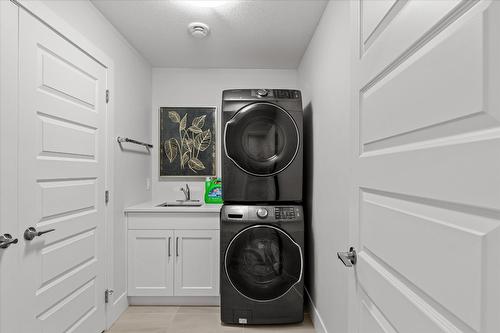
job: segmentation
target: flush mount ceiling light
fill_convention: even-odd
[[[213,8],[218,7],[228,2],[229,1],[223,1],[203,0],[177,0],[174,2],[185,4],[196,7]]]
[[[193,22],[188,25],[188,32],[194,37],[200,39],[207,37],[210,31],[210,29],[208,25],[200,22]]]
[[[213,8],[218,7],[222,5],[228,1],[218,1],[206,0],[192,1],[188,0],[189,3],[194,6],[209,8]]]

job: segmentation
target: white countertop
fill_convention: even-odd
[[[181,212],[190,213],[219,213],[222,206],[221,204],[204,204],[201,206],[195,207],[191,206],[179,207],[156,207],[161,204],[165,201],[160,201],[156,202],[152,201],[148,201],[135,205],[125,208],[124,212],[127,213],[141,212],[162,213],[177,213]]]

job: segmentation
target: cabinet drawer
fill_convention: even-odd
[[[161,230],[178,229],[189,230],[194,229],[219,230],[219,213],[158,213],[149,213],[128,213],[127,216],[128,229],[143,229],[141,230],[150,229]]]

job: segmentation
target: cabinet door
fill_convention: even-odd
[[[173,296],[173,273],[174,239],[172,230],[128,230],[128,296]]]
[[[175,230],[175,288],[174,292],[175,296],[219,296],[219,230]]]

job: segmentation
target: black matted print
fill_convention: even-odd
[[[215,131],[216,127],[215,107],[161,107],[159,113],[159,161],[160,165],[159,167],[160,177],[181,176],[215,176],[216,172],[216,143],[215,141],[216,135]]]

